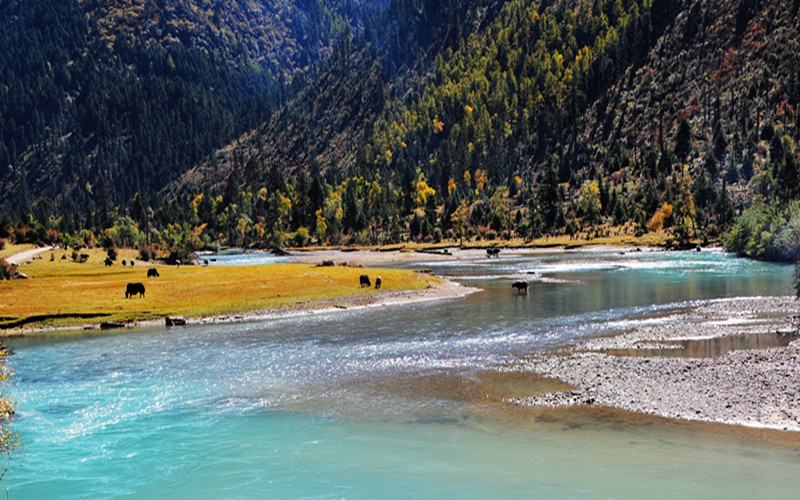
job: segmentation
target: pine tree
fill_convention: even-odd
[[[562,200],[560,193],[557,171],[551,161],[546,166],[541,178],[541,181],[539,186],[537,200],[543,223],[544,232],[551,233],[558,228],[557,221],[558,214],[561,209]]]
[[[691,152],[692,144],[691,128],[688,121],[685,118],[679,123],[675,138],[675,148],[674,150],[677,157],[680,162],[685,162]]]

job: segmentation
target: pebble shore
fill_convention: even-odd
[[[775,335],[776,331],[786,332],[790,330],[787,317],[798,313],[800,303],[792,297],[756,297],[720,300],[673,315],[656,324],[647,324],[617,336],[591,339],[564,352],[538,355],[524,363],[525,370],[564,381],[577,389],[510,400],[518,405],[549,406],[598,405],[672,418],[795,431],[800,431],[800,340],[791,341],[786,347],[738,350],[712,357],[625,356],[611,354],[615,349],[676,348],[674,341],[703,339],[746,334]]]

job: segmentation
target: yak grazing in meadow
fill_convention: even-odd
[[[145,295],[145,286],[141,283],[128,283],[127,285],[125,294],[126,298],[132,297],[138,294],[142,297],[146,296]]]

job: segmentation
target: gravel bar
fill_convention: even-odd
[[[564,352],[537,355],[524,363],[523,368],[541,375],[557,378],[578,389],[509,400],[519,405],[550,406],[600,405],[671,418],[714,422],[753,427],[800,431],[800,340],[790,342],[786,347],[740,350],[712,357],[621,356],[608,354],[607,350],[665,347],[659,343],[757,333],[769,335],[790,330],[787,317],[797,314],[800,303],[792,297],[750,297],[713,301],[666,318],[659,324],[645,324],[628,332],[612,337],[590,339]]]

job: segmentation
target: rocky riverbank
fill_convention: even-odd
[[[601,405],[666,417],[796,431],[800,431],[800,342],[786,337],[784,347],[736,350],[711,356],[701,349],[697,358],[690,352],[667,352],[711,339],[750,337],[750,344],[758,345],[759,335],[776,337],[776,331],[787,332],[786,318],[797,313],[800,304],[792,297],[756,297],[721,300],[668,317],[657,323],[644,325],[615,337],[591,339],[564,352],[536,356],[524,364],[525,370],[562,380],[577,389],[512,400],[515,404],[559,406],[582,405]]]

